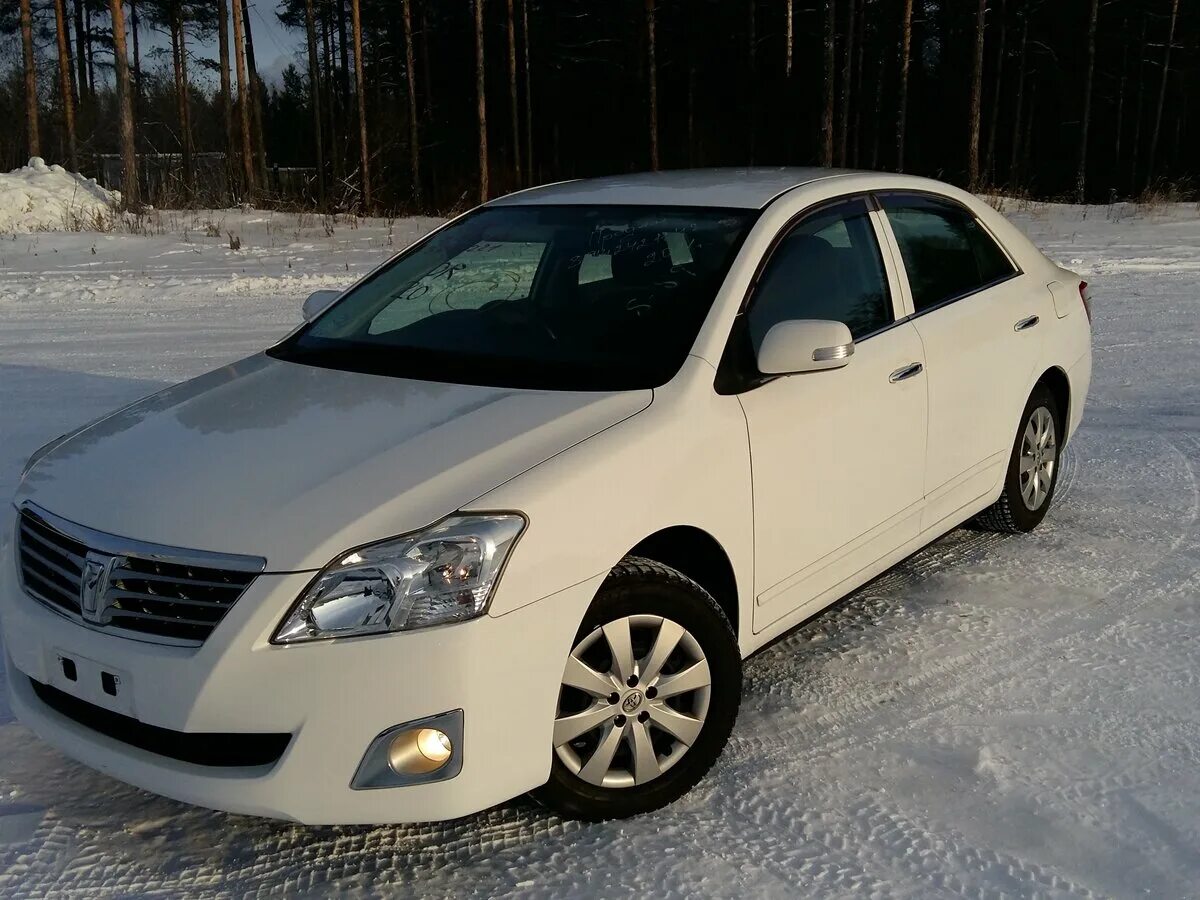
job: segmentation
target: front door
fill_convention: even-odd
[[[739,395],[748,423],[752,459],[755,542],[755,632],[809,604],[916,535],[919,526],[925,453],[927,399],[922,344],[912,324],[902,319],[880,248],[877,215],[870,213],[865,200],[856,198],[818,209],[795,224],[777,244],[760,277],[743,321],[754,350],[772,324],[786,319],[825,319],[846,322],[856,342],[853,356],[844,368],[779,377]]]

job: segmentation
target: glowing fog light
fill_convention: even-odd
[[[388,766],[398,775],[421,775],[430,773],[439,769],[449,761],[453,753],[453,745],[450,737],[444,732],[435,728],[418,728],[400,732],[391,741],[388,748]]]

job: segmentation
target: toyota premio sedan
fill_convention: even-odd
[[[557,184],[502,197],[447,223],[341,293],[317,292],[305,304],[303,325],[267,351],[163,391],[50,442],[29,459],[1,535],[0,604],[7,681],[15,714],[42,738],[83,763],[154,792],[215,809],[315,823],[388,823],[458,818],[528,792],[561,815],[592,820],[634,815],[670,804],[702,779],[727,743],[739,707],[743,658],[969,518],[1006,532],[1036,528],[1053,501],[1062,450],[1079,425],[1090,380],[1090,315],[1086,283],[1050,261],[986,203],[945,184],[913,177],[813,169],[654,173]]]

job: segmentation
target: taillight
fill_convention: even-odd
[[[1088,283],[1081,280],[1079,284],[1079,293],[1090,325],[1092,322],[1092,313],[1090,303],[1090,295],[1088,289]]]

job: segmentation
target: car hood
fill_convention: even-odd
[[[320,568],[347,548],[426,526],[552,456],[650,405],[651,390],[611,393],[539,391],[416,381],[311,367],[258,355],[155,394],[83,428],[41,458],[24,477],[15,500],[28,500],[61,517],[118,536],[191,549],[263,556],[271,572]]]

